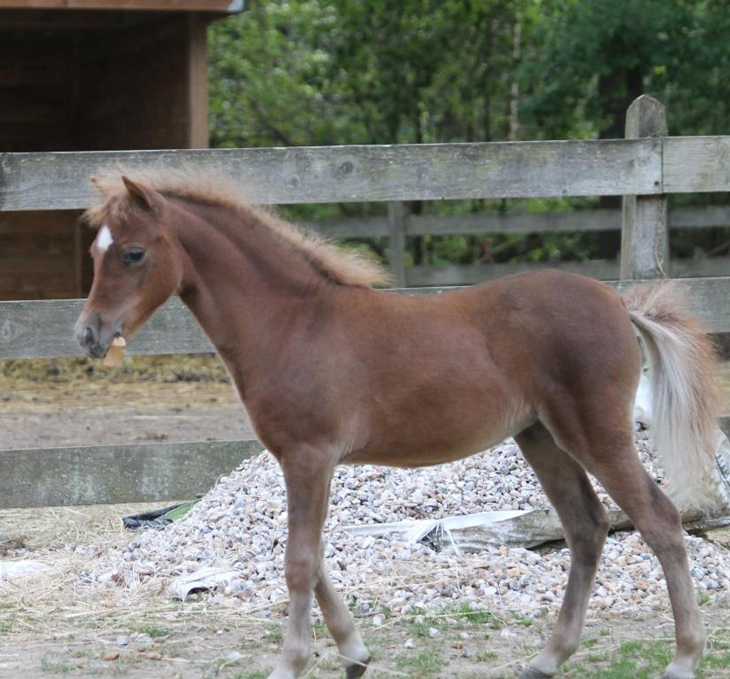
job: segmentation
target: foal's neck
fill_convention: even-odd
[[[265,370],[269,359],[274,360],[278,346],[297,322],[312,323],[330,307],[328,303],[337,293],[335,286],[321,276],[300,252],[264,224],[255,222],[256,215],[220,207],[185,203],[176,207],[180,212],[176,234],[183,251],[184,273],[180,296],[196,317],[238,381],[248,381],[257,370]]]

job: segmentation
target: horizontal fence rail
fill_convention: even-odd
[[[73,327],[84,304],[84,300],[0,302],[0,359],[71,357],[83,355],[73,335]],[[215,350],[195,319],[179,298],[175,297],[161,307],[130,342],[127,350],[129,354],[207,353]],[[676,281],[688,294],[694,312],[703,320],[708,331],[714,333],[730,332],[730,278],[723,277],[680,280]],[[444,294],[458,289],[456,286],[395,289],[387,292],[412,295],[431,294]],[[652,281],[611,282],[614,287],[623,289]]]
[[[406,236],[471,234],[569,232],[582,231],[619,231],[622,225],[622,214],[620,209],[588,208],[578,210],[534,213],[524,212],[487,212],[458,215],[437,215],[409,214],[404,217]],[[305,224],[307,228],[331,237],[349,238],[388,237],[391,233],[388,219],[384,216],[330,218]],[[670,229],[730,227],[730,205],[671,208],[668,213],[668,225]]]
[[[593,231],[616,231],[622,228],[622,214],[619,209],[596,209],[535,213],[518,212],[508,213],[489,212],[457,215],[430,215],[401,213],[400,221],[391,220],[392,210],[385,216],[348,217],[323,220],[305,225],[312,230],[334,238],[362,238],[383,237],[400,241],[409,236],[443,236],[459,234],[500,234]],[[429,286],[468,285],[515,273],[535,270],[546,267],[556,268],[604,280],[620,279],[620,262],[616,260],[602,260],[542,262],[486,263],[467,265],[447,264],[406,266],[396,247],[389,255],[391,273],[395,282],[402,286]],[[671,229],[690,228],[713,228],[730,226],[730,205],[674,208],[668,212],[667,226]],[[730,257],[694,257],[672,260],[667,272],[675,277],[689,277],[721,276],[730,274]],[[403,203],[391,203],[389,205],[406,205]]]
[[[134,168],[167,167],[190,167],[198,174],[209,172],[224,175],[239,184],[246,198],[252,202],[274,204],[453,199],[504,197],[648,194],[662,192],[662,139],[637,140],[517,142],[468,144],[304,147],[201,150],[34,153],[8,153],[0,155],[0,210],[83,209],[99,198],[88,178],[99,171],[123,167],[133,173]]]
[[[620,278],[620,260],[603,260],[597,259],[582,261],[497,263],[466,265],[424,265],[409,267],[405,269],[405,283],[410,286],[446,286],[469,285],[513,274],[549,268],[567,271],[609,282]],[[698,258],[672,259],[668,271],[674,278],[717,277],[730,275],[730,258],[724,257]]]
[[[238,440],[232,441],[151,444],[6,450],[0,451],[0,508],[104,504],[194,499],[197,494],[207,492],[222,474],[228,473],[247,459],[261,452],[262,446],[257,441]]]
[[[443,144],[148,151],[0,153],[0,211],[84,209],[98,199],[88,178],[99,171],[123,167],[132,173],[135,168],[166,167],[190,167],[197,173],[213,172],[223,174],[239,184],[250,202],[276,204],[489,198],[550,197],[730,191],[730,137],[672,137],[616,140],[512,142],[468,144]]]

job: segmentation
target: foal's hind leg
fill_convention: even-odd
[[[585,472],[579,464],[557,446],[550,433],[539,422],[517,436],[516,440],[524,456],[534,470],[547,495],[560,517],[571,554],[571,566],[566,592],[559,616],[549,641],[543,650],[520,675],[522,679],[539,679],[552,676],[560,665],[578,649],[584,619],[596,572],[609,524],[607,512],[597,497]]]
[[[598,463],[592,470],[605,489],[630,518],[658,558],[664,571],[674,616],[677,651],[674,659],[667,668],[663,677],[667,679],[693,679],[694,670],[703,653],[706,636],[689,567],[679,512],[642,466],[632,447],[625,452],[620,463]]]
[[[643,467],[635,450],[630,418],[621,426],[619,418],[610,418],[609,407],[605,403],[601,416],[582,426],[575,421],[566,423],[565,413],[562,419],[552,421],[547,425],[558,442],[575,457],[594,475],[613,499],[629,517],[660,561],[664,572],[674,616],[677,650],[675,658],[666,669],[663,679],[693,679],[695,668],[702,654],[706,637],[690,572],[679,512]]]

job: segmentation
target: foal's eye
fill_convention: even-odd
[[[138,248],[130,248],[124,252],[123,257],[124,264],[127,266],[131,266],[139,264],[144,260],[146,253],[144,249]]]

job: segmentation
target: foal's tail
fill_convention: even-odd
[[[699,509],[705,512],[712,511],[717,502],[717,492],[714,481],[716,420],[719,408],[719,391],[717,381],[717,358],[711,340],[702,330],[698,321],[687,309],[687,302],[673,283],[634,287],[624,297],[626,308],[643,341],[649,362],[652,398],[652,432],[659,457],[666,472],[668,493],[680,510]]]

